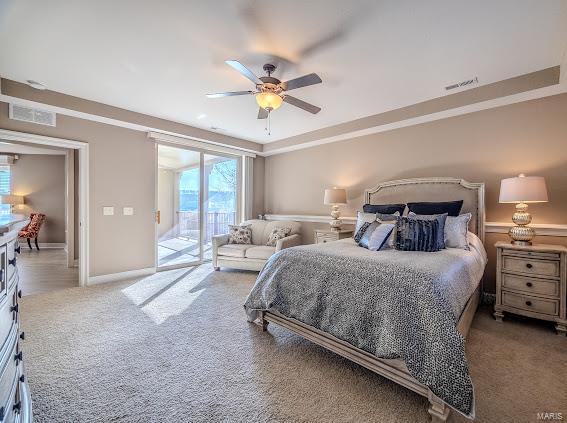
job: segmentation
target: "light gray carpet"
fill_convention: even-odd
[[[76,288],[25,297],[22,301],[22,319],[26,334],[24,354],[37,422],[428,422],[427,400],[274,325],[265,333],[246,322],[242,304],[257,275],[245,272],[213,272],[209,264],[192,270],[179,270],[158,274],[142,280],[110,284],[83,289]],[[493,321],[486,310],[480,310],[475,318],[467,346],[468,355],[477,395],[477,422],[536,422],[536,412],[567,412],[567,339],[556,336],[547,326],[523,320],[510,320],[502,324]],[[459,416],[453,416],[451,421],[466,421]]]

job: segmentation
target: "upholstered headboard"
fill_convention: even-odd
[[[484,242],[485,207],[484,202],[484,183],[472,183],[461,179],[446,177],[437,177],[435,178],[419,178],[390,181],[380,183],[373,188],[365,190],[365,204],[374,204],[403,203],[426,201],[446,201],[463,200],[462,213],[470,212],[472,216],[469,226],[469,230],[474,233]]]

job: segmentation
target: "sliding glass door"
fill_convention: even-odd
[[[213,235],[228,233],[228,224],[234,224],[239,219],[241,183],[241,157],[219,155],[203,151],[175,147],[168,145],[158,145],[157,218],[157,248],[158,268],[165,269],[198,264],[212,259],[211,245]]]
[[[238,159],[209,154],[204,154],[204,185],[203,208],[204,230],[204,260],[212,260],[211,244],[213,235],[228,233],[228,225],[235,224],[239,205],[240,168]]]

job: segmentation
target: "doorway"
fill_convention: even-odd
[[[0,139],[7,145],[12,144],[22,148],[28,147],[34,149],[36,153],[42,148],[46,150],[65,150],[64,172],[67,178],[64,183],[65,209],[65,218],[64,251],[58,258],[62,268],[65,267],[75,275],[68,277],[73,279],[75,285],[87,286],[89,277],[89,236],[88,232],[89,210],[89,188],[88,184],[89,166],[89,148],[88,143],[66,139],[50,137],[8,130],[0,129]],[[52,264],[54,260],[45,256],[46,263]],[[47,253],[50,249],[46,247],[44,256],[57,253]],[[39,247],[42,248],[41,237],[40,233]],[[51,247],[58,247],[57,243],[52,243]],[[36,252],[38,246],[32,243]],[[61,279],[59,274],[54,279]],[[44,272],[35,272],[40,275]],[[26,193],[22,191],[25,197]]]
[[[242,157],[164,144],[157,144],[157,205],[156,228],[157,269],[162,270],[200,264],[212,260],[212,236],[228,233],[228,226],[240,220],[239,211],[241,207],[241,181]]]

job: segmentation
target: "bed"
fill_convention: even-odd
[[[462,213],[470,212],[472,216],[469,226],[474,247],[470,251],[450,249],[435,253],[388,251],[371,252],[356,246],[353,240],[343,240],[321,245],[295,247],[272,257],[262,271],[245,304],[249,320],[260,324],[264,332],[270,322],[276,324],[363,366],[429,399],[428,411],[434,422],[445,422],[452,408],[474,420],[474,391],[464,353],[464,342],[479,302],[486,257],[482,244],[484,240],[484,184],[453,178],[420,178],[385,182],[365,191],[365,203],[373,204],[463,200]]]

